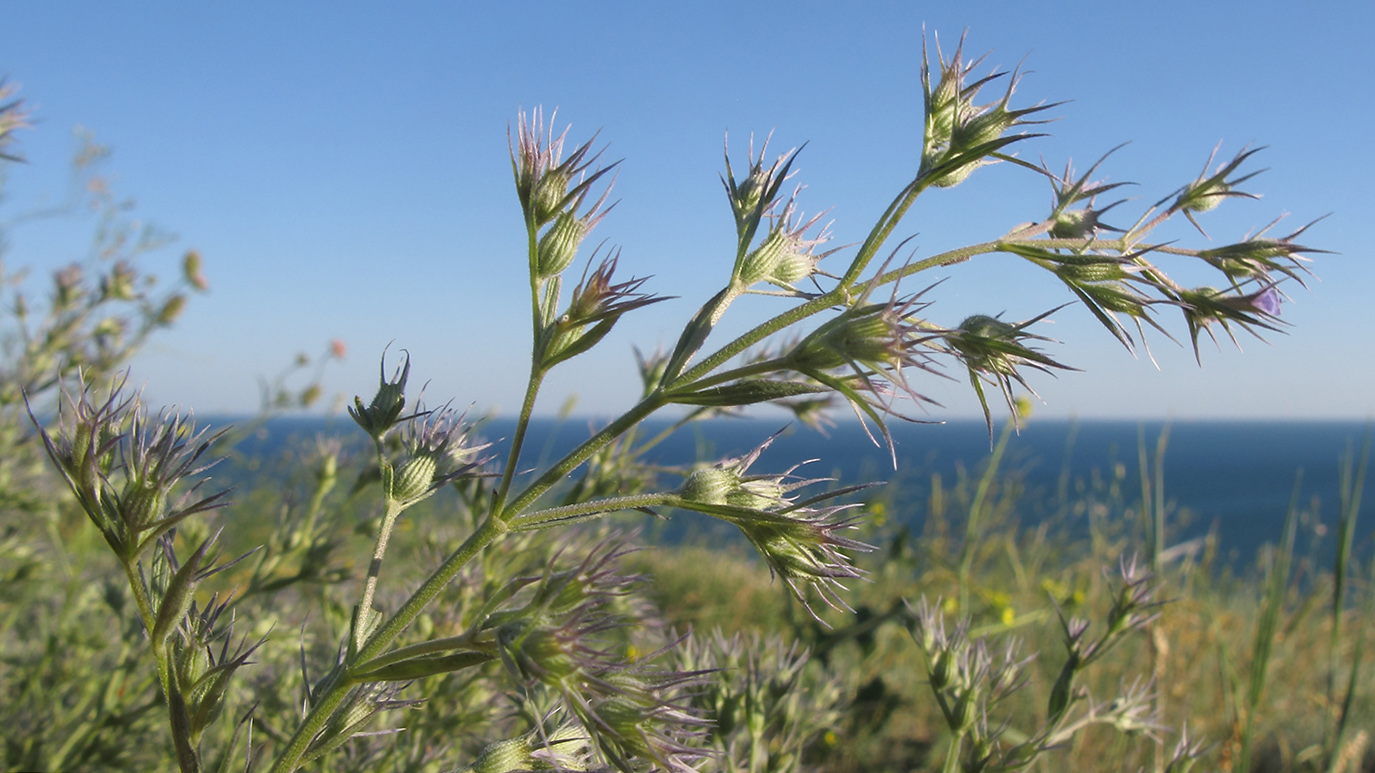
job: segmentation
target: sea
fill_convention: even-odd
[[[1194,421],[1032,420],[1009,438],[999,472],[1013,476],[1021,492],[1016,512],[1021,527],[1035,527],[1039,519],[1064,516],[1063,502],[1092,492],[1101,502],[1115,482],[1121,497],[1120,510],[1140,511],[1142,448],[1152,466],[1161,434],[1167,433],[1162,466],[1169,545],[1198,546],[1206,535],[1215,535],[1219,560],[1241,569],[1251,565],[1262,547],[1278,541],[1291,502],[1297,502],[1303,515],[1297,548],[1326,562],[1335,548],[1343,458],[1355,467],[1372,428],[1359,421]],[[645,460],[668,468],[744,455],[771,437],[773,441],[750,470],[754,473],[780,473],[808,461],[793,474],[811,478],[834,478],[834,485],[881,482],[885,506],[885,527],[904,526],[920,534],[936,476],[946,497],[962,478],[974,481],[989,460],[991,441],[987,425],[973,420],[928,424],[891,423],[893,450],[871,439],[857,422],[840,423],[823,433],[800,425],[756,419],[723,418],[691,424],[654,448]],[[274,418],[240,443],[238,459],[252,459],[311,444],[320,435],[365,440],[347,416]],[[534,419],[527,437],[521,470],[547,465],[597,430],[596,420]],[[1375,553],[1375,518],[1370,495],[1359,509],[1354,550],[1359,557]],[[481,424],[476,433],[494,445],[490,451],[500,459],[514,430],[514,420],[498,418]],[[668,424],[648,422],[640,435],[647,438]],[[673,540],[693,532],[680,527],[663,531]],[[1055,524],[1073,531],[1073,521]]]

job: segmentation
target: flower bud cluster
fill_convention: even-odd
[[[988,158],[1005,147],[1031,135],[1004,136],[1012,129],[1018,126],[1043,122],[1027,120],[1028,116],[1053,106],[1043,105],[1013,110],[1009,106],[1018,79],[1015,73],[1009,80],[1006,92],[999,101],[983,105],[975,104],[979,89],[1006,74],[996,73],[967,85],[966,80],[981,60],[966,64],[962,56],[963,39],[953,55],[948,62],[937,47],[938,80],[933,86],[929,58],[924,40],[921,76],[925,100],[925,128],[919,176],[925,178],[935,187],[951,187],[964,181],[974,170],[988,162]]]
[[[760,223],[768,212],[773,211],[779,200],[782,185],[791,175],[791,166],[796,157],[797,148],[778,156],[769,166],[764,165],[769,139],[764,141],[758,154],[754,154],[753,141],[751,136],[747,157],[749,161],[746,172],[737,179],[731,164],[728,143],[725,149],[725,161],[726,171],[722,179],[735,220],[741,258],[746,253]],[[739,258],[735,272],[739,274]]]
[[[1091,181],[1092,176],[1099,166],[1116,148],[1098,160],[1081,176],[1074,180],[1072,165],[1067,163],[1063,176],[1057,176],[1046,169],[1045,173],[1052,185],[1055,203],[1049,220],[1051,224],[1049,236],[1056,239],[1092,240],[1102,231],[1120,232],[1123,230],[1101,223],[1101,217],[1107,212],[1125,201],[1119,200],[1100,208],[1095,205],[1096,197],[1128,183],[1121,182],[1109,184]]]
[[[814,508],[807,506],[855,491],[853,487],[815,496],[800,504],[789,493],[825,479],[796,480],[792,474],[799,464],[780,475],[748,475],[748,469],[777,436],[773,436],[745,456],[693,471],[678,491],[678,505],[736,525],[761,554],[775,576],[782,578],[810,611],[805,589],[811,586],[828,605],[846,607],[838,592],[845,589],[841,581],[864,576],[842,551],[872,551],[871,545],[841,536],[838,532],[853,528],[857,518],[834,518],[836,514],[852,506]]]
[[[806,751],[843,724],[846,697],[841,678],[827,668],[817,668],[806,650],[777,636],[765,637],[757,633],[727,637],[719,631],[709,637],[690,634],[674,649],[678,667],[688,671],[711,669],[709,677],[692,696],[690,704],[711,722],[704,742],[723,756],[722,770],[758,770],[762,773],[796,773],[802,770]]]
[[[915,608],[909,605],[911,636],[926,656],[928,682],[950,730],[960,744],[967,737],[972,741],[964,770],[1018,770],[1020,766],[1000,767],[1019,758],[1028,761],[1047,747],[1041,734],[1009,748],[999,741],[1006,726],[989,725],[989,710],[1026,684],[1025,668],[1034,657],[1018,658],[1018,642],[1011,640],[995,654],[984,637],[971,639],[967,618],[948,630],[938,602],[932,606],[923,596]]]
[[[772,226],[759,245],[744,255],[737,263],[733,280],[743,287],[749,287],[761,282],[768,282],[789,291],[797,292],[796,284],[810,277],[816,272],[819,261],[831,253],[815,254],[814,249],[830,240],[829,227],[823,227],[817,235],[809,238],[805,234],[817,225],[822,215],[818,214],[807,220],[796,209],[794,200],[789,200],[779,215],[770,215]]]
[[[572,264],[581,243],[610,208],[602,209],[610,190],[609,185],[586,212],[578,214],[594,183],[614,166],[592,170],[601,153],[592,153],[593,139],[575,149],[564,160],[563,151],[567,131],[557,137],[552,134],[552,125],[546,134],[541,111],[536,110],[528,119],[523,113],[519,118],[517,137],[510,150],[517,191],[531,234],[539,234],[532,262],[532,279],[548,279],[559,275]]]
[[[1238,190],[1237,186],[1259,174],[1261,170],[1237,176],[1235,174],[1244,161],[1262,148],[1242,149],[1231,161],[1221,165],[1210,175],[1207,170],[1217,152],[1210,156],[1198,178],[1180,189],[1169,209],[1170,212],[1182,212],[1199,231],[1204,232],[1193,215],[1213,210],[1226,198],[1238,197],[1255,199],[1256,195]]]
[[[1257,280],[1242,285],[1259,288],[1246,293],[1235,289],[1229,292],[1206,286],[1193,289],[1180,289],[1174,294],[1183,312],[1197,360],[1201,363],[1199,345],[1200,333],[1206,333],[1217,344],[1212,328],[1215,323],[1221,327],[1233,343],[1238,344],[1231,325],[1236,325],[1258,337],[1257,328],[1274,332],[1280,331],[1281,295],[1275,284]]]
[[[913,388],[907,378],[907,370],[912,369],[934,372],[935,362],[931,355],[940,349],[937,344],[941,330],[915,315],[928,305],[921,300],[923,293],[899,298],[896,288],[887,303],[870,303],[866,299],[873,288],[871,284],[853,304],[800,340],[785,356],[786,366],[842,395],[860,415],[874,420],[888,437],[882,416],[895,413],[891,398],[895,394],[890,385],[895,385],[901,394],[919,403],[931,402]],[[835,372],[847,368],[848,375]]]
[[[409,708],[422,704],[422,700],[396,698],[405,685],[382,682],[372,682],[359,685],[351,690],[340,707],[330,717],[325,726],[307,747],[305,758],[319,757],[342,746],[351,739],[362,733],[379,713]]]
[[[208,435],[208,429],[197,430],[193,418],[172,411],[151,420],[137,395],[122,397],[123,379],[111,386],[104,400],[94,398],[94,385],[84,383],[75,398],[64,389],[59,404],[58,428],[50,435],[29,410],[49,454],[87,514],[122,560],[132,562],[190,515],[224,506],[227,490],[197,499],[199,482],[178,494],[181,482],[206,471],[219,460],[202,463],[202,458],[223,432]]]
[[[172,663],[177,679],[172,683],[179,692],[187,726],[193,741],[219,716],[232,678],[241,667],[248,665],[254,652],[266,642],[266,635],[250,644],[247,634],[234,643],[234,619],[231,611],[228,622],[221,624],[221,619],[229,606],[229,600],[220,601],[213,596],[203,608],[193,601],[182,619],[179,635],[171,638]],[[211,573],[230,567],[232,562],[214,569]]]
[[[495,628],[496,644],[508,675],[522,685],[542,684],[559,695],[566,710],[576,717],[601,754],[620,770],[632,770],[632,765],[650,761],[667,770],[687,771],[691,762],[703,756],[684,741],[700,732],[702,720],[680,703],[679,691],[697,681],[701,674],[653,671],[647,665],[655,655],[631,665],[615,654],[610,633],[624,627],[634,615],[621,609],[632,587],[643,578],[618,575],[615,562],[629,551],[620,542],[604,542],[592,549],[577,567],[558,571],[552,561],[541,578],[516,581],[518,585],[532,585],[521,605],[493,615],[487,625]]]
[[[602,259],[590,275],[586,273],[574,290],[567,309],[550,328],[542,361],[547,368],[588,350],[608,334],[623,315],[633,310],[669,299],[639,291],[648,278],[632,278],[623,282],[613,282],[613,276],[620,258],[618,249]]]
[[[1132,633],[1143,629],[1157,618],[1159,602],[1154,600],[1154,575],[1138,566],[1136,559],[1123,557],[1119,565],[1118,587],[1101,636],[1090,637],[1090,622],[1082,618],[1068,618],[1061,612],[1059,616],[1067,658],[1051,691],[1048,713],[1053,721],[1064,717],[1077,697],[1074,692],[1074,681],[1078,673],[1100,658]]]

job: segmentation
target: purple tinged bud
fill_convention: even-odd
[[[1280,294],[1274,287],[1269,287],[1264,290],[1252,296],[1251,300],[1253,308],[1269,316],[1279,316],[1281,307]]]

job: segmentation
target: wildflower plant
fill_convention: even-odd
[[[1037,655],[1022,657],[1017,639],[1009,638],[997,647],[985,636],[972,635],[968,618],[948,627],[939,602],[930,605],[924,598],[908,611],[912,638],[925,655],[927,684],[945,719],[951,737],[942,769],[985,772],[1025,770],[1091,725],[1105,725],[1127,735],[1142,735],[1156,740],[1166,729],[1153,703],[1154,684],[1140,679],[1123,685],[1119,696],[1102,702],[1074,684],[1079,675],[1132,634],[1144,630],[1159,614],[1155,593],[1156,579],[1132,560],[1122,560],[1116,589],[1101,632],[1094,634],[1089,619],[1059,615],[1065,650],[1064,663],[1050,691],[1043,719],[1036,720],[1023,716],[1000,716],[1000,704],[1028,683],[1027,667]],[[1183,730],[1164,771],[1188,771],[1204,749]]]
[[[771,402],[815,423],[829,402],[847,402],[863,425],[893,445],[887,424],[929,404],[921,383],[952,366],[966,371],[992,427],[984,385],[995,385],[1011,406],[1032,373],[1072,370],[1040,348],[1051,341],[1035,330],[1053,310],[1014,324],[984,313],[949,327],[936,321],[935,285],[921,275],[990,254],[1011,254],[1051,272],[1128,350],[1143,342],[1145,326],[1164,331],[1163,313],[1182,312],[1196,350],[1200,333],[1278,330],[1279,284],[1301,278],[1311,249],[1284,239],[1253,238],[1222,248],[1195,249],[1155,239],[1155,228],[1180,215],[1193,222],[1228,199],[1245,198],[1251,149],[1185,185],[1121,229],[1107,226],[1097,199],[1119,186],[1054,174],[1014,156],[1055,105],[1014,106],[1018,74],[977,76],[960,43],[952,55],[923,53],[920,79],[926,111],[921,152],[909,179],[854,251],[826,250],[830,228],[800,210],[795,149],[770,159],[766,142],[737,169],[727,147],[724,187],[736,227],[736,254],[720,266],[721,287],[689,319],[671,349],[639,359],[644,391],[638,401],[553,463],[530,471],[524,443],[546,378],[553,369],[596,348],[623,317],[663,301],[646,276],[627,276],[619,249],[599,245],[569,293],[564,279],[610,211],[611,171],[594,139],[572,148],[539,110],[519,117],[508,147],[527,243],[532,362],[509,448],[497,459],[451,408],[427,409],[409,391],[412,362],[406,354],[389,378],[384,360],[375,395],[356,398],[348,413],[371,441],[367,469],[354,490],[375,496],[378,510],[362,527],[373,546],[352,602],[324,609],[330,646],[301,646],[300,686],[298,713],[240,705],[243,731],[216,735],[221,770],[233,759],[281,773],[312,765],[376,765],[377,737],[399,748],[408,736],[389,717],[445,695],[425,685],[483,678],[483,695],[513,695],[527,724],[510,722],[473,757],[446,761],[485,773],[529,770],[695,771],[721,754],[737,760],[746,741],[711,730],[701,695],[712,694],[710,664],[694,656],[674,660],[675,641],[633,658],[625,640],[648,622],[631,598],[639,580],[619,575],[620,544],[603,542],[579,555],[558,555],[532,573],[520,551],[542,533],[624,512],[694,511],[737,527],[769,567],[820,620],[816,599],[845,610],[846,583],[863,578],[853,559],[870,546],[850,536],[864,516],[847,498],[861,486],[816,491],[826,480],[755,471],[769,441],[743,457],[684,471],[679,486],[664,485],[637,460],[664,436],[640,437],[644,420],[680,405],[690,420]],[[49,456],[120,562],[139,610],[181,771],[207,768],[204,725],[226,715],[220,703],[263,639],[235,637],[232,602],[196,593],[208,577],[233,565],[211,554],[212,536],[187,545],[190,518],[224,507],[226,493],[200,494],[209,438],[174,413],[149,421],[138,398],[92,373],[68,390],[57,425],[42,435]],[[953,734],[951,757],[972,770],[1017,770],[1085,724],[1107,722],[1129,732],[1156,732],[1145,686],[1128,687],[1118,701],[1081,708],[1074,675],[1154,615],[1147,579],[1124,569],[1122,598],[1097,640],[1076,620],[1064,622],[1068,659],[1042,726],[1018,744],[1001,745],[1004,728],[990,719],[1000,698],[1019,687],[1026,662],[1010,647],[995,653],[962,626],[947,630],[930,607],[918,606],[914,635],[932,663],[928,677]],[[985,165],[1008,163],[1051,182],[1050,212],[987,241],[920,258],[889,242],[920,195],[959,185]],[[317,559],[338,549],[314,524],[321,501],[337,480],[337,452],[324,448],[305,526],[282,529],[251,568],[244,594],[266,596],[327,575]],[[400,523],[446,488],[456,491],[469,525],[455,544],[442,547],[415,581],[388,555]],[[725,313],[760,292],[792,299],[789,308],[724,343],[712,338]],[[779,723],[797,744],[816,735],[773,696],[746,713],[748,723]],[[1219,270],[1221,289],[1181,287],[1157,264],[1185,258]],[[793,769],[798,757],[770,751],[767,769]],[[775,657],[780,671],[797,672],[799,652]]]

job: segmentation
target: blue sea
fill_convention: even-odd
[[[1339,496],[1339,466],[1344,454],[1358,455],[1368,427],[1362,422],[1316,421],[1183,421],[1170,423],[1122,421],[1032,421],[1010,439],[1002,467],[1018,476],[1025,490],[1017,513],[1025,527],[1055,511],[1058,496],[1105,486],[1117,478],[1126,506],[1136,508],[1140,499],[1139,444],[1142,439],[1152,460],[1160,432],[1169,430],[1164,466],[1165,498],[1172,510],[1169,540],[1173,545],[1216,532],[1223,560],[1240,567],[1250,563],[1261,545],[1278,540],[1300,471],[1299,503],[1314,516],[1305,521],[1298,548],[1329,556],[1335,541]],[[822,434],[804,427],[751,419],[717,419],[690,427],[655,448],[646,459],[669,467],[744,454],[775,433],[781,433],[750,471],[762,473],[782,472],[803,461],[818,459],[797,472],[808,477],[834,477],[842,484],[889,481],[890,517],[920,531],[933,475],[939,475],[946,492],[963,475],[977,475],[991,453],[988,431],[982,421],[891,425],[897,465],[886,447],[876,446],[856,423],[844,423]],[[358,439],[363,435],[346,417],[274,419],[240,447],[248,455],[261,454],[323,433]],[[549,462],[589,436],[596,424],[589,421],[544,419],[532,423],[522,469]],[[482,426],[479,433],[500,453],[513,430],[514,421],[497,419]],[[1356,550],[1369,555],[1372,543],[1371,497],[1366,497],[1358,523]]]

